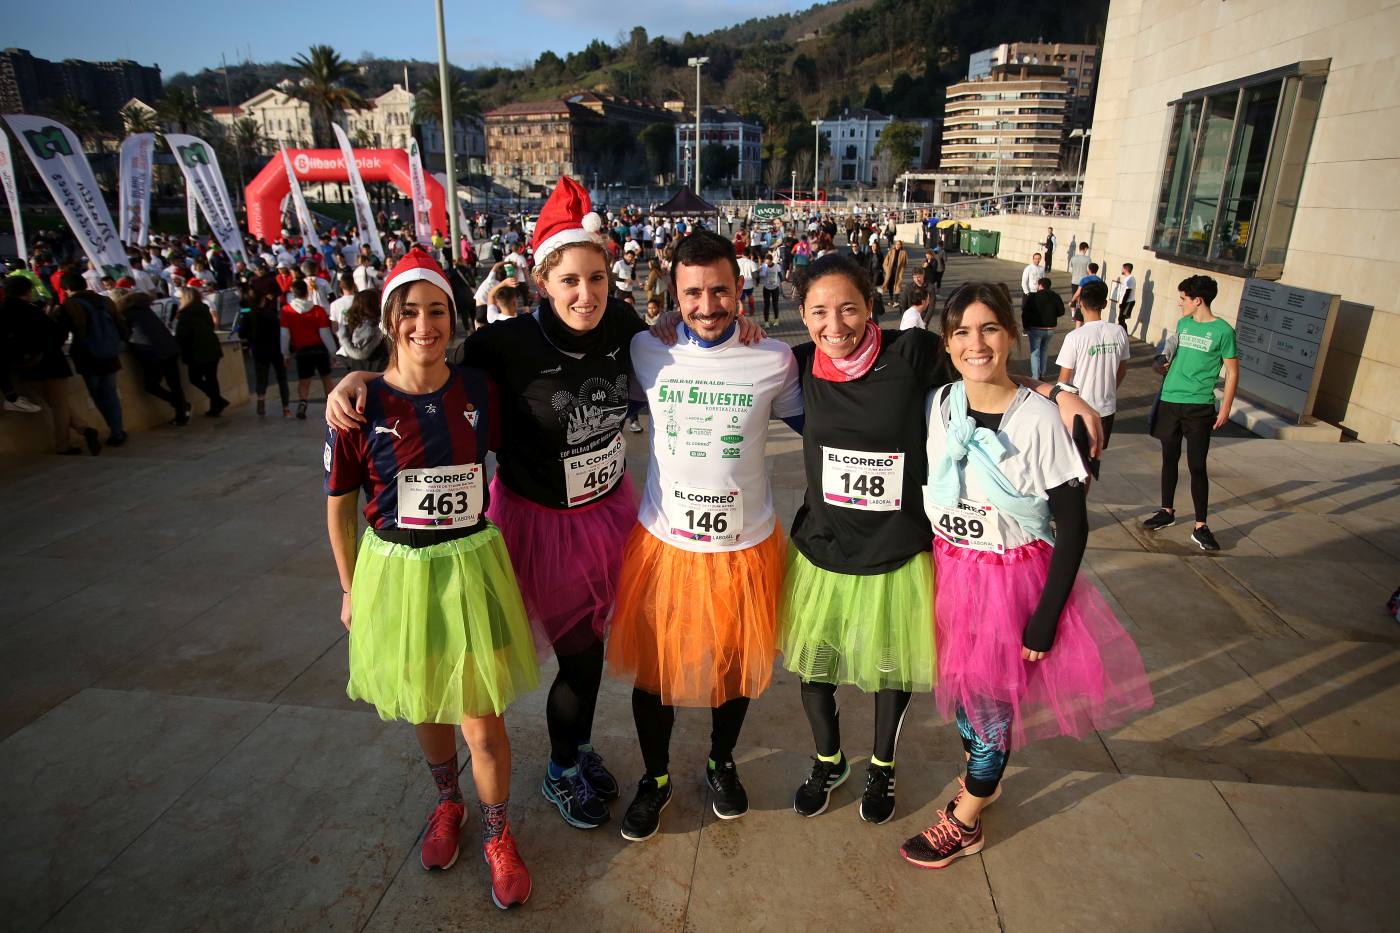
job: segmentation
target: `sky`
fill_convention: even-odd
[[[2,46],[24,48],[40,58],[102,60],[123,58],[161,67],[163,77],[219,66],[221,53],[230,61],[285,62],[314,44],[328,44],[352,61],[367,51],[378,57],[437,60],[435,3],[429,0],[332,0],[328,3],[289,2],[285,0],[233,0],[182,5],[163,0],[44,0],[10,5],[4,17]],[[596,37],[612,44],[619,33],[641,24],[652,35],[679,37],[686,31],[701,33],[756,17],[808,8],[812,0],[673,0],[628,4],[607,0],[518,0],[514,4],[489,0],[444,0],[448,60],[461,68],[488,65],[520,66],[548,49],[562,55],[579,50]]]

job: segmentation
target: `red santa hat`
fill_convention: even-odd
[[[598,235],[602,228],[602,219],[593,211],[587,191],[570,177],[563,176],[543,207],[536,223],[532,244],[535,264],[542,263],[549,254],[561,247],[572,244],[590,242],[602,245]]]
[[[383,283],[381,298],[381,313],[386,308],[391,294],[398,288],[406,287],[417,281],[426,281],[440,288],[446,295],[454,317],[456,312],[453,292],[442,268],[429,254],[419,247],[415,246],[404,255],[393,267]],[[388,330],[387,316],[381,316],[381,326]]]

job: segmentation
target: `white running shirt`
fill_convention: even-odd
[[[687,551],[708,552],[743,550],[763,542],[776,527],[771,490],[765,464],[765,448],[770,418],[794,417],[804,411],[796,361],[789,346],[770,337],[745,347],[736,332],[716,347],[701,347],[682,324],[675,346],[667,347],[644,330],[632,339],[631,354],[636,389],[644,394],[652,412],[651,455],[638,521],[659,540]]]
[[[1081,398],[1103,417],[1116,413],[1117,373],[1119,365],[1129,359],[1130,351],[1127,334],[1121,325],[1100,320],[1087,323],[1067,335],[1056,360],[1056,366],[1073,369],[1073,384],[1079,389]]]

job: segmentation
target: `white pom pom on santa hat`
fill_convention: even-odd
[[[586,190],[569,176],[563,176],[541,210],[535,229],[532,246],[536,264],[542,263],[549,254],[561,247],[576,243],[599,242],[598,234],[602,229],[602,219],[592,210],[590,198]]]

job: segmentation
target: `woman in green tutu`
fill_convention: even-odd
[[[445,358],[456,317],[446,276],[427,254],[416,248],[397,264],[382,290],[382,326],[390,340],[390,365],[383,378],[368,384],[364,424],[354,430],[329,429],[324,455],[329,535],[343,591],[341,620],[349,631],[350,697],[373,703],[382,718],[412,722],[439,792],[420,850],[423,868],[447,869],[455,863],[466,808],[458,782],[456,732],[459,727],[471,751],[471,769],[481,814],[483,852],[490,868],[492,901],[503,909],[527,900],[532,884],[511,835],[506,814],[512,757],[502,715],[512,699],[538,686],[537,662],[525,610],[502,536],[485,516],[488,505],[483,463],[487,450],[497,448],[501,429],[497,386],[480,370],[448,365]],[[367,532],[356,550],[358,491],[364,489]]]
[[[780,607],[781,647],[787,668],[801,676],[803,703],[818,750],[809,778],[796,792],[793,809],[808,818],[826,811],[831,791],[849,777],[849,766],[841,747],[836,697],[837,684],[850,684],[875,695],[875,737],[859,814],[869,823],[884,823],[894,813],[894,757],[900,728],[913,691],[929,691],[936,677],[930,525],[923,509],[921,490],[926,478],[924,400],[929,390],[948,381],[947,359],[938,335],[920,328],[884,333],[871,321],[873,288],[866,272],[849,258],[832,254],[814,261],[797,284],[799,311],[813,341],[795,348],[804,394],[803,452],[808,491],[792,525],[785,586]]]

